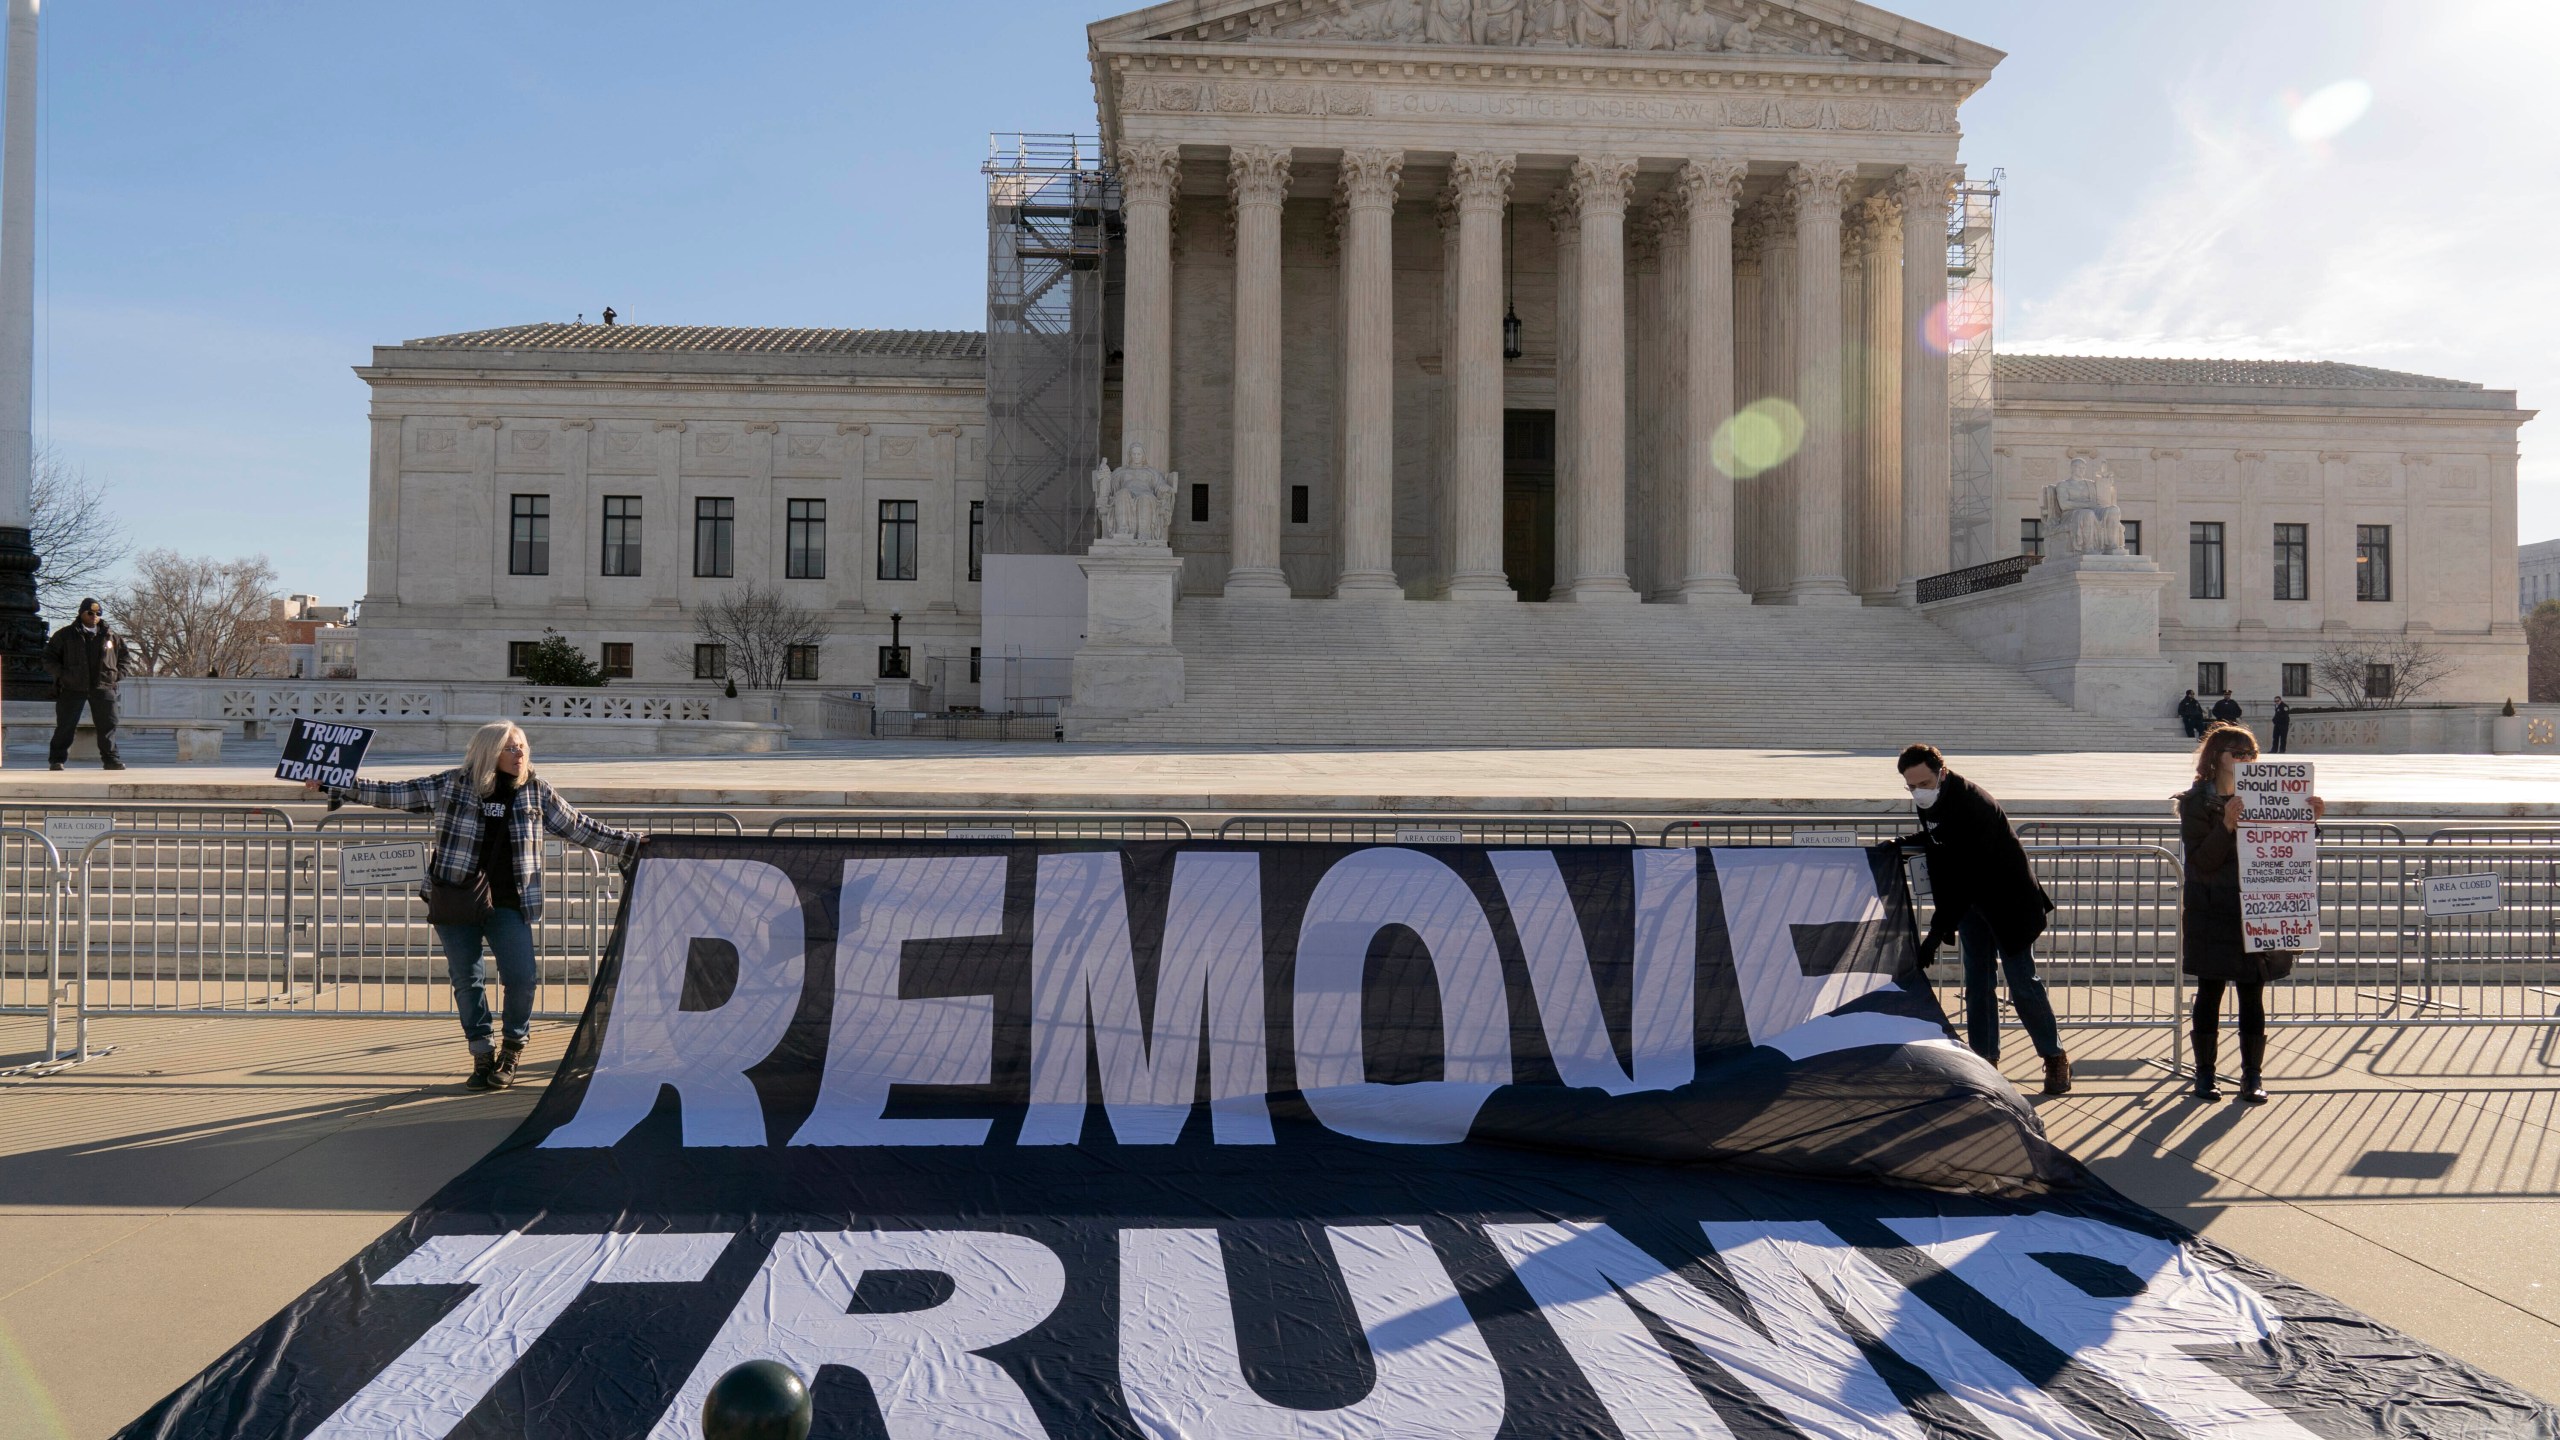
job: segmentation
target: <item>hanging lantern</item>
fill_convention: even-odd
[[[1515,361],[1523,357],[1524,352],[1521,347],[1522,322],[1515,309],[1507,306],[1505,318],[1502,323],[1503,347],[1503,358],[1507,361]]]

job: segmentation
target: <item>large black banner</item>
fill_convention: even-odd
[[[1908,900],[1891,850],[786,841],[656,838],[627,896],[615,949],[557,1079],[516,1136],[124,1433],[133,1437],[692,1437],[709,1383],[742,1360],[779,1358],[813,1380],[820,1437],[966,1440],[1553,1440],[1557,1437],[2069,1440],[2560,1435],[2560,1414],[2327,1299],[2197,1241],[2105,1190],[2047,1143],[2029,1105],[1952,1039],[1918,968]]]

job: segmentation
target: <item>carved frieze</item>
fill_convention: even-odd
[[[1601,88],[1431,88],[1152,76],[1131,75],[1120,94],[1120,110],[1130,114],[1311,116],[1481,120],[1580,121],[1689,125],[1707,128],[1919,134],[1957,133],[1956,104],[1940,100],[1763,95],[1662,95],[1617,93]]]
[[[1881,64],[1941,63],[1915,51],[1761,0],[1283,0],[1244,13],[1161,33],[1153,38],[1167,41],[1373,43],[1504,49],[1564,49],[1839,58]]]

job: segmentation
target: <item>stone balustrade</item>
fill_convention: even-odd
[[[245,739],[278,736],[296,717],[342,721],[375,729],[379,753],[448,753],[460,750],[473,731],[495,719],[523,724],[538,751],[559,754],[644,754],[765,753],[787,749],[790,733],[832,734],[825,701],[845,698],[811,690],[747,693],[733,699],[711,684],[666,686],[541,687],[505,682],[337,681],[138,677],[123,686],[124,714],[135,724],[199,721]]]

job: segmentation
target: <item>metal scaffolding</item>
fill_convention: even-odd
[[[988,185],[989,263],[987,343],[988,435],[986,551],[993,555],[1080,555],[1094,532],[1090,473],[1100,458],[1105,345],[1105,276],[1120,204],[1116,181],[1103,169],[1099,140],[1087,135],[995,134],[983,169]]]
[[[1951,201],[1948,219],[1948,281],[1946,337],[1949,353],[1950,417],[1952,436],[1950,570],[1959,570],[1993,560],[2001,551],[1996,525],[1998,490],[1993,451],[1994,232],[2003,171],[1995,168],[1986,179],[1961,181]]]

